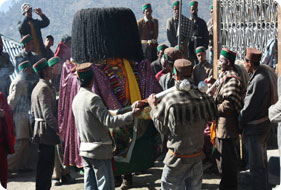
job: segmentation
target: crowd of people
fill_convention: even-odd
[[[84,167],[84,189],[110,190],[120,186],[123,190],[133,187],[132,173],[144,171],[153,166],[155,159],[163,161],[164,165],[161,181],[161,189],[181,189],[200,190],[202,186],[203,170],[202,160],[214,161],[221,176],[219,189],[238,189],[239,155],[239,137],[243,136],[243,142],[247,150],[251,189],[267,190],[268,186],[266,149],[272,122],[279,122],[281,117],[277,91],[277,76],[271,68],[261,64],[262,52],[254,48],[247,48],[243,64],[236,64],[236,53],[227,48],[221,50],[218,62],[220,73],[218,77],[213,76],[212,55],[213,37],[212,26],[213,22],[212,18],[207,23],[198,16],[198,2],[193,0],[189,4],[191,18],[180,15],[180,1],[174,1],[171,5],[173,16],[167,20],[167,38],[170,44],[158,44],[158,20],[152,17],[152,6],[149,2],[142,6],[143,17],[137,21],[132,10],[125,8],[102,8],[82,9],[73,16],[72,35],[63,37],[54,53],[51,49],[54,43],[53,35],[47,35],[44,43],[42,38],[41,29],[47,27],[50,22],[39,7],[35,11],[42,19],[32,19],[33,8],[26,2],[20,7],[24,18],[19,24],[19,30],[21,37],[22,52],[15,57],[17,77],[10,83],[9,75],[15,72],[7,53],[3,52],[2,38],[0,38],[0,126],[0,178],[2,187],[7,188],[8,172],[22,172],[36,168],[36,190],[51,189],[52,178],[56,180],[55,185],[76,182],[70,175],[70,166]],[[36,166],[30,160],[34,152],[38,150]],[[209,50],[211,60],[207,61],[206,52]],[[209,10],[212,16],[213,5]],[[214,151],[206,148],[212,146]]]

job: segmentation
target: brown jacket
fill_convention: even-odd
[[[240,80],[238,73],[233,70],[223,72],[220,76],[218,80],[220,81],[216,91],[214,95],[215,101],[217,105],[219,116],[216,129],[216,138],[234,138],[238,137],[238,116],[243,104],[243,86]]]
[[[34,133],[33,135],[34,141],[40,143],[50,145],[55,145],[59,143],[59,138],[57,134],[58,130],[58,121],[55,115],[56,111],[56,103],[55,90],[48,81],[45,80],[41,78],[35,87],[32,92],[31,103],[31,111],[35,119]]]
[[[150,33],[147,23],[146,23],[144,18],[142,18],[138,20],[137,23],[139,31],[141,41],[142,40],[149,40],[153,39],[157,40],[158,36],[158,20],[154,18],[152,18],[153,26],[153,34],[150,34]]]

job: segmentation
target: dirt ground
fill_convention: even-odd
[[[150,168],[146,173],[141,174],[133,176],[133,185],[132,190],[160,190],[160,181],[163,165],[162,163],[155,163],[155,167]],[[35,171],[32,172],[13,174],[9,177],[8,190],[35,190]],[[76,179],[76,184],[57,186],[52,186],[51,190],[79,190],[83,189],[83,176],[77,173],[72,171],[71,175]],[[220,180],[218,175],[212,174],[203,175],[203,184],[202,189],[210,190],[217,189]],[[116,188],[116,190],[120,190],[120,188]]]

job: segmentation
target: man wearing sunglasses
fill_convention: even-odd
[[[251,77],[249,81],[246,95],[244,101],[244,106],[240,113],[240,126],[244,129],[244,133],[247,139],[247,146],[250,168],[250,174],[251,178],[250,185],[252,189],[266,190],[268,185],[267,166],[267,141],[269,136],[270,130],[270,122],[268,118],[268,109],[270,105],[274,103],[277,98],[276,85],[277,78],[274,73],[274,71],[269,72],[270,70],[265,66],[260,66],[260,61],[262,56],[262,52],[254,48],[248,48],[246,51],[246,55],[244,61],[244,65],[248,73],[250,73]]]

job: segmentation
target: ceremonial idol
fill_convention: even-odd
[[[143,54],[135,16],[131,10],[126,8],[94,8],[92,9],[82,9],[75,14],[72,27],[72,62],[68,61],[63,65],[61,79],[59,105],[58,115],[59,119],[60,134],[65,144],[64,165],[71,165],[82,166],[82,161],[79,155],[79,147],[80,145],[71,108],[72,101],[79,89],[77,78],[74,72],[75,65],[87,62],[93,63],[94,81],[92,91],[101,97],[108,109],[114,110],[129,106],[135,101],[145,99],[152,93],[157,93],[162,90],[152,73],[149,61],[143,59]],[[114,158],[116,166],[115,175],[128,174],[139,171],[143,171],[153,165],[155,153],[155,137],[157,133],[151,120],[137,119],[133,126],[124,126],[110,131],[114,144]]]

